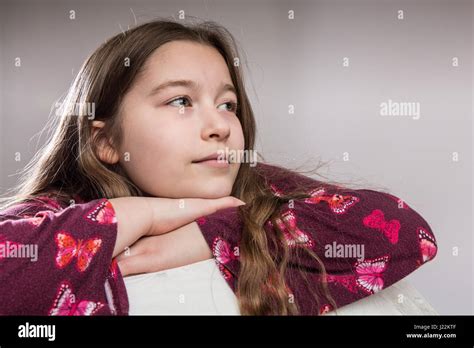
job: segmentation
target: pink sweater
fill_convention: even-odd
[[[320,294],[321,304],[316,303],[297,267],[303,268],[310,285],[325,281],[336,304],[340,307],[368,296],[389,286],[407,276],[436,255],[437,249],[436,241],[429,225],[417,212],[393,195],[368,189],[343,189],[323,183],[275,166],[259,164],[256,168],[273,188],[275,194],[279,195],[300,183],[311,193],[311,198],[295,200],[280,207],[284,220],[296,228],[297,235],[293,236],[285,231],[286,241],[290,248],[310,247],[324,263],[328,275],[325,280],[319,276],[316,261],[304,253],[299,253],[300,258],[291,257],[286,276],[287,285],[302,315],[317,315],[333,309],[328,300]],[[83,202],[78,196],[74,205],[65,205],[44,196],[37,202],[21,203],[0,212],[0,315],[128,315],[128,300],[123,278],[112,255],[117,233],[117,223],[112,205],[106,198]],[[222,274],[235,293],[240,269],[239,254],[234,252],[239,245],[243,227],[237,208],[228,208],[200,218],[197,222],[212,252]],[[264,228],[271,234],[272,224],[268,221]]]

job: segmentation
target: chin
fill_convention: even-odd
[[[193,187],[192,189],[186,192],[187,194],[182,196],[196,198],[215,199],[225,197],[230,195],[232,191],[232,185],[226,185],[214,183],[208,183]]]
[[[180,199],[185,198],[194,198],[211,199],[215,199],[225,197],[231,195],[231,188],[227,189],[217,189],[214,187],[208,189],[202,188],[198,190],[195,189],[191,190],[183,190],[171,192],[164,192],[148,194],[143,195],[146,196],[164,198]]]
[[[196,198],[215,199],[225,197],[230,195],[231,193],[231,189],[227,189],[217,190],[214,188],[211,190],[202,190],[202,192],[198,192],[194,197]]]

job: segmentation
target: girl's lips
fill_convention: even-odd
[[[201,164],[212,167],[217,168],[227,168],[231,165],[226,161],[225,161],[214,159],[209,159],[211,160],[207,160],[196,162],[192,162],[196,164]]]

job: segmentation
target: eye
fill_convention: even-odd
[[[190,106],[190,99],[188,97],[184,96],[183,97],[179,97],[174,99],[167,103],[167,105],[170,105],[180,107],[185,106],[183,107]],[[179,101],[185,101],[189,103],[189,105],[184,105],[180,103],[175,103]],[[171,104],[174,103],[174,105]]]
[[[236,113],[238,108],[238,104],[236,102],[231,101],[227,102],[223,104],[220,105],[227,105],[227,106],[226,110],[232,112]]]

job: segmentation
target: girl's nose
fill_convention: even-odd
[[[224,140],[228,138],[230,134],[230,126],[228,121],[225,117],[230,117],[223,111],[218,110],[215,108],[206,108],[202,111],[206,114],[203,117],[203,125],[201,135],[204,140],[211,138],[216,138],[220,140]]]

